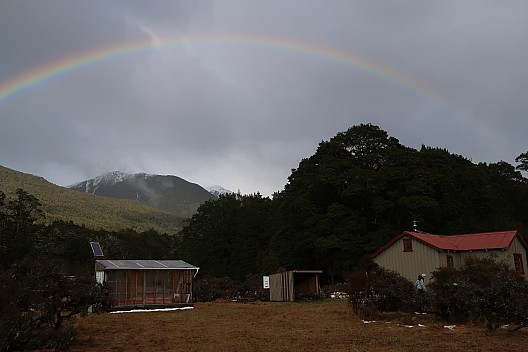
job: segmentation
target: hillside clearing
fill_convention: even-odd
[[[71,351],[221,351],[390,351],[394,352],[414,350],[441,351],[525,351],[528,341],[528,333],[522,330],[511,334],[504,328],[489,335],[483,326],[448,326],[435,322],[429,317],[420,317],[411,323],[398,321],[386,322],[364,322],[353,315],[346,302],[337,300],[316,301],[318,302],[284,303],[259,302],[244,304],[225,301],[195,304],[194,309],[163,312],[143,312],[116,314],[94,314],[78,320],[78,338]]]

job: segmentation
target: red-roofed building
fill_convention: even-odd
[[[426,281],[430,280],[432,272],[441,267],[450,266],[457,268],[463,267],[466,258],[470,256],[479,257],[495,256],[499,260],[505,260],[513,269],[526,278],[527,260],[526,256],[528,245],[519,232],[515,231],[507,231],[450,235],[443,236],[420,232],[406,231],[395,237],[372,255],[373,261],[385,268],[396,272],[413,282],[422,273],[427,274]]]

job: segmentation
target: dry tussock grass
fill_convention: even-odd
[[[425,326],[408,327],[401,321],[365,323],[354,316],[345,301],[326,301],[295,303],[281,303],[259,302],[247,304],[225,302],[196,303],[194,309],[168,312],[154,312],[92,315],[78,320],[78,340],[71,350],[79,352],[90,351],[251,351],[387,351],[395,352],[419,350],[430,351],[526,351],[528,343],[528,333],[521,330],[511,335],[504,329],[488,334],[483,326],[458,326],[452,330],[447,329],[441,324],[426,317],[421,318]]]

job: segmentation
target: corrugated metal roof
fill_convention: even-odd
[[[298,273],[315,274],[321,274],[324,272],[321,270],[292,270],[293,273]]]
[[[108,270],[117,269],[193,269],[198,270],[199,268],[192,265],[184,261],[180,260],[96,260],[96,264],[97,263],[101,265]]]
[[[406,234],[419,240],[435,248],[442,250],[465,251],[474,250],[497,249],[508,249],[518,232],[516,231],[489,232],[485,233],[477,233],[453,235],[445,236],[414,232],[408,231]]]
[[[403,237],[408,236],[420,241],[438,250],[464,251],[494,249],[505,249],[509,248],[515,237],[520,233],[516,230],[506,231],[449,235],[438,235],[420,232],[406,231],[397,236],[384,246],[376,251],[371,257],[375,257]],[[527,249],[528,245],[520,235],[518,238]]]

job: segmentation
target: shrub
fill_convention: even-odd
[[[384,312],[388,312],[401,311],[405,312],[412,311],[415,300],[415,294],[413,284],[398,274],[394,272],[386,270],[376,265],[372,265],[366,270],[357,270],[346,275],[347,287],[347,292],[352,309],[356,315],[363,319],[369,320],[376,319]]]
[[[195,280],[193,288],[193,296],[195,302],[202,302],[213,301],[219,299],[246,301],[263,300],[261,301],[269,300],[269,296],[263,288],[262,280],[261,276],[250,274],[244,282],[243,282],[226,277],[221,278],[209,276],[198,280]]]
[[[442,318],[446,320],[452,319],[470,321],[483,321],[489,330],[493,330],[504,324],[514,323],[521,327],[528,325],[528,283],[509,268],[505,263],[499,262],[492,258],[467,258],[465,267],[461,269],[441,268],[433,273],[433,280],[430,286],[433,298],[432,303],[435,312]]]
[[[27,259],[16,263],[1,273],[0,304],[0,351],[21,350],[32,350],[40,348],[61,349],[66,349],[74,337],[74,330],[70,319],[75,316],[87,314],[89,306],[104,308],[105,304],[105,297],[104,292],[91,275],[75,277],[66,276],[62,267],[59,262],[52,260],[31,260]]]
[[[443,267],[434,272],[432,281],[428,288],[431,299],[431,304],[434,312],[445,321],[453,320],[460,321],[468,321],[471,309],[469,308],[471,294],[469,288],[470,286],[459,270],[447,267]]]

